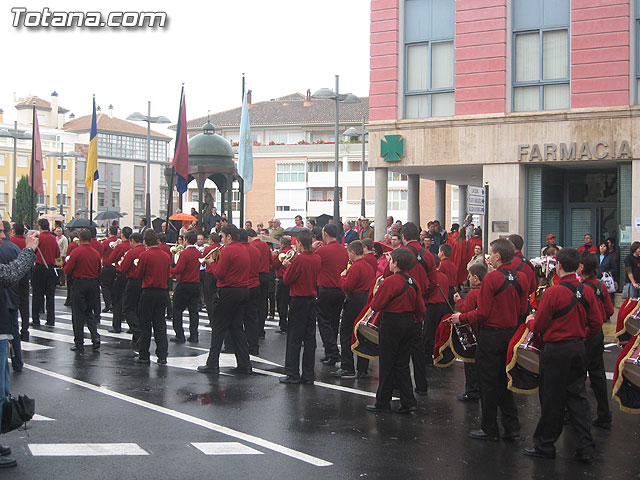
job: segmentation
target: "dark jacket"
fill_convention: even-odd
[[[14,300],[12,300],[9,291],[9,287],[16,285],[21,278],[32,268],[36,257],[34,251],[30,248],[24,248],[14,260],[7,264],[0,263],[0,334],[13,334],[12,321],[12,317],[9,313],[10,306]],[[12,243],[8,240],[4,240],[0,246],[0,254],[6,254],[8,259],[11,255],[11,251],[6,247],[3,249],[5,243]]]
[[[617,279],[618,268],[616,262],[612,254],[607,254],[600,262],[600,255],[597,256],[599,263],[597,270],[597,277],[601,279],[603,272],[609,272],[614,279]]]

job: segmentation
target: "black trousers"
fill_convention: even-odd
[[[98,279],[75,278],[72,294],[72,321],[74,336],[74,342],[77,347],[83,347],[84,343],[84,327],[86,323],[91,335],[92,343],[95,345],[100,343],[100,336],[97,330],[97,325],[94,313],[97,305],[98,310],[100,305],[100,289]]]
[[[317,312],[318,328],[323,344],[325,356],[331,359],[340,360],[340,353],[338,349],[337,342],[340,319],[340,314],[344,300],[344,292],[339,288],[331,288],[319,287],[317,299]],[[290,303],[290,310],[289,317],[292,315],[291,311],[292,307]]]
[[[410,358],[413,370],[415,389],[419,391],[427,391],[428,387],[426,376],[426,370],[427,356],[425,352],[422,329],[423,331],[423,323],[417,323],[414,321],[412,326],[413,334],[410,344]]]
[[[198,339],[199,314],[199,306],[200,282],[179,282],[174,292],[173,303],[173,328],[177,338],[184,338],[185,334],[183,326],[183,313],[186,307],[189,313],[189,329],[191,339]],[[166,305],[166,295],[162,299],[163,313]]]
[[[604,348],[604,335],[602,331],[597,335],[585,340],[586,360],[586,370],[589,376],[590,383],[597,402],[597,419],[604,422],[611,422],[611,413],[609,405],[607,389],[607,383],[603,356]]]
[[[213,274],[209,273],[205,273],[204,284],[204,289],[205,303],[208,319],[210,324],[212,324],[214,315],[214,307],[217,288],[217,282],[216,278]]]
[[[480,387],[482,414],[481,429],[489,435],[499,437],[499,431],[497,420],[498,407],[501,413],[501,422],[506,433],[520,432],[520,427],[517,410],[515,405],[513,393],[507,389],[507,381],[505,368],[509,341],[512,337],[516,328],[494,328],[481,326],[478,333],[476,356],[476,362]]]
[[[131,278],[127,280],[123,296],[122,305],[123,316],[133,334],[133,341],[137,341],[140,337],[140,327],[138,313],[139,302],[142,288],[142,280],[140,279]]]
[[[199,285],[198,308],[200,308],[204,305],[206,305],[206,300],[204,286],[204,282],[206,274],[206,272],[203,268],[199,272]]]
[[[119,331],[121,330],[123,315],[123,299],[127,281],[126,277],[124,274],[117,272],[113,282],[111,291],[112,293],[112,315],[112,326],[114,330]]]
[[[380,323],[379,338],[379,384],[376,395],[376,406],[383,408],[389,407],[394,388],[399,389],[401,405],[406,408],[416,403],[412,388],[409,364],[411,345],[415,336],[414,319],[412,313],[383,313]]]
[[[258,313],[258,329],[259,335],[264,336],[265,332],[264,328],[265,322],[267,315],[268,309],[269,285],[270,281],[269,274],[268,272],[266,273],[259,273],[260,291],[260,301]]]
[[[252,355],[259,355],[259,332],[260,334],[258,317],[262,298],[260,287],[249,288],[249,298],[244,311],[243,324],[244,329],[247,340],[249,352]],[[231,343],[227,341],[226,344],[228,345]]]
[[[471,397],[476,398],[480,396],[480,392],[479,385],[476,363],[464,362],[465,382],[465,393]]]
[[[433,357],[436,332],[442,318],[445,314],[450,313],[450,311],[446,303],[442,302],[443,303],[427,304],[424,326],[423,327],[423,340],[425,348],[425,352],[427,363],[433,364]]]
[[[290,304],[290,308],[289,323],[287,331],[287,340],[285,362],[285,372],[287,375],[306,382],[311,382],[315,379],[314,370],[316,343],[316,306],[315,298],[311,297],[291,297]],[[303,344],[304,346],[304,351],[302,355],[302,374],[300,374],[300,355]]]
[[[232,343],[238,368],[251,368],[247,340],[242,324],[246,307],[249,297],[249,289],[245,287],[219,287],[214,309],[215,313],[211,336],[211,345],[207,365],[217,367],[219,366],[219,357],[223,342],[228,332]]]
[[[341,369],[350,372],[354,372],[355,368],[352,350],[351,349],[353,328],[356,319],[366,304],[369,293],[364,292],[362,293],[354,293],[347,295],[343,305],[343,310],[340,328],[341,356]],[[365,372],[368,370],[369,360],[365,358],[357,356],[358,372]]]
[[[166,359],[168,355],[168,348],[167,329],[165,317],[165,301],[167,290],[159,288],[145,288],[141,290],[139,306],[140,337],[139,344],[139,358],[148,360],[150,347],[152,328],[156,346],[156,356],[160,359]]]
[[[100,284],[105,305],[105,307],[111,307],[113,304],[113,299],[112,288],[114,280],[116,276],[116,269],[113,265],[108,265],[103,267],[100,276]]]
[[[540,374],[539,395],[541,407],[541,415],[533,437],[534,446],[545,453],[555,453],[554,444],[562,432],[565,412],[565,407],[569,412],[577,441],[575,450],[579,453],[589,455],[593,453],[594,443],[590,433],[591,418],[585,389],[586,369],[586,352],[584,343],[581,339],[557,342],[548,342],[544,344],[540,356]]]
[[[57,280],[54,266],[49,266],[48,268],[41,264],[35,264],[32,277],[32,287],[33,291],[32,302],[32,317],[35,324],[40,322],[40,313],[42,306],[42,302],[46,296],[46,305],[47,323],[51,324],[55,323],[55,292]]]
[[[19,306],[18,306],[22,324],[21,330],[24,332],[28,331],[29,327],[29,278],[25,277],[21,278],[18,284]]]
[[[277,308],[279,316],[279,327],[281,331],[286,331],[288,323],[288,316],[290,296],[290,290],[289,286],[285,284],[282,277],[276,278],[276,288]]]
[[[73,305],[71,300],[72,294],[73,278],[72,276],[68,276],[66,280],[67,297],[65,301],[65,306],[69,306]]]
[[[275,317],[276,305],[276,283],[275,270],[271,269],[268,274],[269,278],[268,296],[267,301],[268,299],[268,316],[273,319]]]

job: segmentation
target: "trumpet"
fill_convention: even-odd
[[[170,248],[170,250],[171,254],[175,255],[180,253],[186,248],[182,245],[175,245]]]
[[[108,244],[109,248],[113,249],[118,245],[122,243],[122,239],[120,238],[116,239],[118,240],[112,241]]]
[[[290,250],[287,252],[281,252],[278,256],[278,258],[281,263],[285,261],[285,260],[290,261],[294,257],[296,253],[295,250]]]
[[[204,265],[209,257],[213,256],[213,260],[216,264],[219,259],[220,253],[220,252],[223,247],[223,244],[212,249],[203,257],[198,259],[201,265]]]
[[[73,242],[74,242],[79,245],[80,244],[80,240],[79,237],[75,237],[73,240]]]
[[[133,265],[136,267],[138,266],[139,262],[139,258],[135,258],[133,261]]]

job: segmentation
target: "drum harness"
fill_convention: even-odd
[[[514,287],[518,293],[518,295],[522,295],[522,288],[519,283],[517,279],[517,273],[519,270],[503,270],[504,278],[503,285],[494,292],[494,297],[498,295],[504,291],[510,286]]]
[[[587,285],[592,288],[597,299],[602,302],[603,300],[603,292],[601,288],[600,287],[600,282],[598,282],[598,285],[594,285],[593,283],[589,282],[585,282],[581,284],[583,285]]]
[[[580,303],[587,312],[588,308],[588,304],[584,296],[584,288],[582,283],[576,287],[568,282],[560,282],[559,285],[563,286],[568,289],[572,292],[572,299],[570,304],[566,307],[556,312],[552,315],[552,319],[556,319],[564,316],[571,312],[576,305]]]

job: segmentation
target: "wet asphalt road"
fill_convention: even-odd
[[[377,383],[377,363],[371,364],[372,379],[334,379],[328,375],[332,368],[316,364],[316,386],[280,385],[277,379],[283,371],[285,337],[277,334],[273,323],[261,345],[261,356],[253,360],[256,372],[253,376],[207,375],[194,371],[204,361],[210,337],[208,329],[201,330],[199,345],[170,343],[169,366],[134,364],[128,335],[107,334],[112,315],[102,315],[102,350],[93,353],[88,339],[84,355],[69,351],[72,341],[70,313],[58,296],[56,326],[34,330],[24,355],[25,372],[12,374],[12,393],[25,393],[35,398],[39,420],[30,422],[29,429],[12,432],[0,438],[2,444],[11,446],[19,467],[2,471],[3,478],[104,479],[190,478],[339,479],[379,478],[384,479],[606,478],[617,479],[633,478],[640,468],[637,450],[639,417],[620,412],[612,400],[613,430],[592,429],[597,446],[595,462],[589,466],[572,461],[572,437],[566,433],[558,440],[556,461],[524,458],[521,449],[530,445],[539,412],[537,395],[516,395],[522,427],[521,440],[488,444],[469,439],[467,433],[479,425],[479,404],[462,404],[454,398],[463,388],[464,376],[461,362],[445,370],[429,368],[429,396],[418,398],[420,409],[412,415],[372,414],[363,409],[373,398]],[[71,444],[94,444],[94,451],[118,447],[111,455],[83,456],[88,447],[74,449]],[[605,356],[607,371],[612,373],[618,349],[611,346]],[[223,373],[236,363],[232,355],[223,355],[221,365]],[[207,323],[205,314],[201,314],[201,327]],[[212,448],[219,454],[204,454]]]

